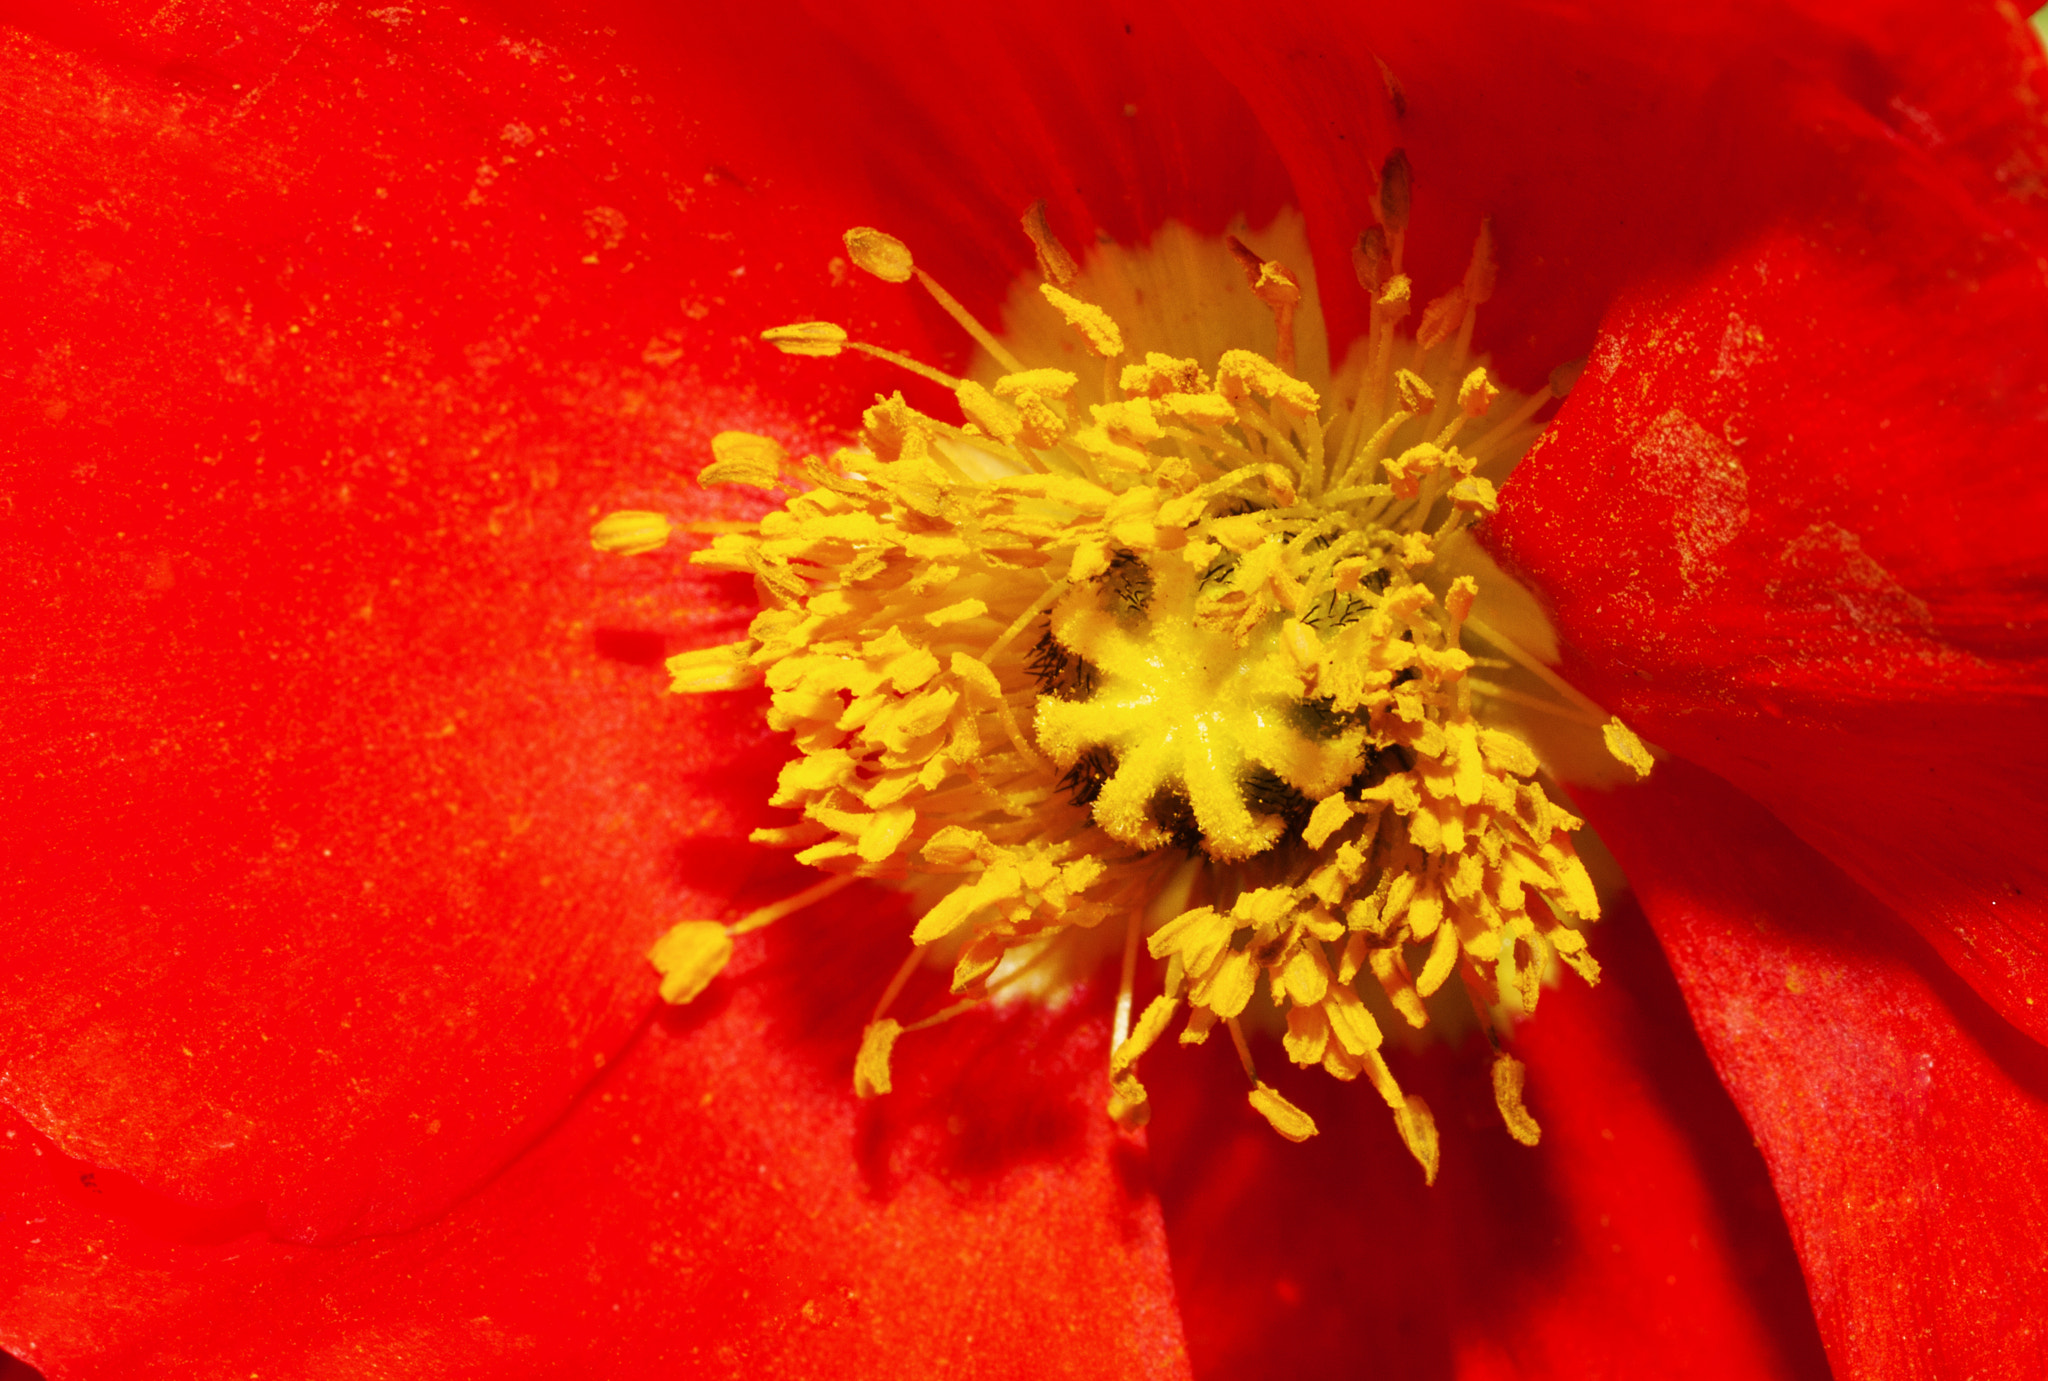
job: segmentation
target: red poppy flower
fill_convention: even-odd
[[[33,4],[6,31],[9,452],[0,486],[9,962],[0,967],[0,1344],[57,1377],[636,1374],[1296,1375],[2038,1376],[2048,1360],[2044,919],[2048,490],[2033,469],[2048,430],[2048,77],[2033,37],[1995,5],[1563,6],[1045,8],[1005,15],[756,7],[734,18],[598,0],[581,7]],[[856,1106],[848,1078],[862,1017],[901,951],[903,903],[855,889],[741,948],[725,979],[685,1010],[655,1012],[646,947],[677,916],[733,914],[802,885],[787,857],[749,845],[782,755],[750,696],[663,698],[662,656],[735,638],[754,608],[744,582],[587,552],[589,520],[616,506],[714,514],[690,478],[724,428],[829,445],[884,375],[764,355],[761,327],[826,315],[932,359],[958,354],[944,323],[831,260],[846,225],[889,225],[963,298],[990,309],[1031,260],[1015,215],[1043,195],[1059,225],[1136,243],[1171,218],[1208,230],[1298,204],[1330,285],[1396,144],[1416,168],[1412,273],[1426,288],[1455,280],[1479,217],[1492,215],[1504,266],[1480,339],[1510,383],[1591,351],[1589,370],[1505,495],[1488,540],[1552,606],[1569,676],[1672,755],[1643,786],[1581,799],[1641,901],[1598,932],[1609,983],[1556,994],[1521,1043],[1544,1144],[1508,1144],[1472,1062],[1444,1048],[1411,1071],[1447,1122],[1441,1178],[1424,1190],[1380,1110],[1335,1087],[1287,1087],[1325,1131],[1301,1148],[1275,1139],[1208,1062],[1158,1061],[1149,1146],[1101,1116],[1107,997],[965,1019],[902,1058],[890,1100]],[[1332,339],[1356,334],[1364,304],[1325,290]]]

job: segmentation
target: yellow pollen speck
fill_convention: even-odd
[[[720,973],[731,958],[734,945],[725,926],[705,921],[686,921],[671,928],[649,952],[649,960],[662,975],[660,994],[665,1001],[678,1004],[690,1002]]]
[[[1313,280],[1238,243],[1205,246],[1234,299],[1264,314],[1241,332],[1181,344],[1173,295],[1148,287],[1165,328],[1144,317],[1134,284],[1184,283],[1125,262],[1073,266],[1037,214],[1035,235],[1048,280],[1030,293],[1042,341],[995,340],[879,230],[847,232],[853,262],[891,283],[917,278],[981,342],[988,363],[956,378],[855,342],[829,322],[781,326],[763,338],[792,354],[866,350],[947,385],[945,417],[881,397],[846,450],[796,460],[769,438],[722,433],[701,479],[780,491],[783,504],[754,523],[701,524],[692,563],[751,577],[762,605],[743,640],[670,658],[674,689],[696,694],[766,683],[768,726],[793,744],[770,803],[802,818],[756,833],[832,877],[730,932],[797,910],[857,877],[902,887],[915,901],[909,956],[865,1032],[853,1075],[861,1097],[888,1093],[894,1042],[1002,994],[1056,994],[1115,953],[1125,958],[1106,1102],[1126,1126],[1150,1114],[1137,1066],[1179,1021],[1179,1045],[1227,1029],[1252,1085],[1249,1101],[1285,1138],[1313,1136],[1315,1122],[1253,1073],[1249,1041],[1275,1040],[1293,1063],[1371,1088],[1429,1180],[1440,1160],[1434,1116],[1397,1078],[1383,1023],[1480,1022],[1495,1040],[1536,1007],[1553,958],[1590,983],[1600,974],[1582,929],[1601,909],[1539,752],[1514,715],[1543,710],[1644,773],[1649,750],[1494,624],[1497,574],[1474,574],[1469,527],[1498,506],[1498,484],[1535,437],[1544,401],[1505,390],[1469,350],[1473,314],[1492,292],[1492,241],[1484,232],[1463,280],[1430,304],[1417,338],[1401,333],[1413,286],[1400,271],[1409,188],[1404,160],[1382,172],[1383,226],[1360,240],[1358,272],[1375,298],[1370,333],[1335,371],[1315,334]],[[702,921],[678,927],[654,949],[664,997],[688,1001],[730,956],[728,929]],[[1502,1054],[1492,1076],[1504,1123],[1534,1145],[1518,1061]],[[944,1010],[899,1024],[885,1013],[923,991],[925,963],[952,971]],[[658,514],[607,518],[593,542],[644,551]],[[1106,362],[1094,375],[1055,367],[1077,349]],[[1141,982],[1164,989],[1131,1021]]]

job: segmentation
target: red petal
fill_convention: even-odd
[[[734,424],[798,435],[851,420],[869,374],[769,356],[750,340],[764,324],[828,313],[901,344],[916,309],[908,293],[834,287],[838,230],[942,183],[964,196],[954,211],[1028,255],[1014,219],[1032,189],[1103,202],[1101,223],[1137,228],[1193,185],[1208,153],[1256,167],[1257,139],[1215,77],[1174,79],[1186,49],[1148,26],[1141,59],[1123,71],[1110,21],[1076,11],[1042,47],[967,24],[957,55],[989,79],[955,93],[966,143],[941,140],[921,64],[891,94],[828,34],[751,10],[725,28],[656,8],[510,28],[450,10],[157,12],[42,10],[2,53],[22,135],[10,144],[11,364],[21,379],[0,614],[18,658],[9,696],[8,883],[33,918],[10,958],[0,1036],[16,1099],[71,1150],[203,1200],[264,1203],[278,1231],[315,1236],[398,1227],[436,1209],[554,1116],[647,1001],[646,943],[679,913],[715,911],[744,879],[746,856],[682,843],[743,834],[762,797],[764,763],[715,780],[735,751],[760,753],[752,706],[666,701],[645,666],[676,646],[733,637],[751,602],[742,583],[693,580],[670,558],[592,558],[583,531],[598,511],[637,504],[688,513],[705,502],[664,477],[700,461],[709,432]],[[1033,75],[1068,53],[1075,96],[1044,113],[1036,163],[1000,161]],[[951,247],[999,286],[1009,275],[970,238]]]
[[[13,442],[0,577],[9,740],[0,814],[11,925],[0,1020],[10,1099],[73,1152],[200,1200],[263,1204],[276,1231],[310,1237],[402,1226],[448,1202],[556,1116],[650,1002],[646,944],[680,913],[717,914],[752,865],[730,846],[755,820],[770,769],[753,705],[666,698],[652,669],[665,649],[735,637],[753,603],[743,583],[694,578],[676,557],[596,557],[584,534],[599,511],[639,503],[689,515],[713,502],[669,478],[723,424],[808,434],[803,409],[766,406],[755,389],[782,373],[752,356],[745,389],[730,383],[735,269],[772,281],[774,238],[743,250],[715,237],[753,230],[763,202],[657,144],[629,89],[593,89],[548,41],[400,9],[358,20],[290,22],[198,15],[182,33],[107,40],[97,61],[21,36],[2,49],[19,136],[8,144]],[[697,220],[679,224],[665,188],[682,178]],[[600,178],[618,160],[642,170],[624,183]]]
[[[1099,1114],[1107,1026],[1099,1002],[976,1020],[906,1037],[897,1050],[898,1092],[862,1106],[848,1092],[864,994],[850,989],[894,956],[901,908],[865,916],[851,903],[805,917],[848,983],[836,996],[793,940],[702,1007],[650,1026],[542,1141],[445,1215],[409,1233],[317,1249],[247,1237],[211,1245],[167,1241],[89,1168],[61,1161],[15,1117],[0,1145],[0,1341],[58,1375],[356,1378],[370,1357],[411,1374],[487,1377],[720,1375],[1185,1377],[1162,1229],[1138,1151]]]
[[[1850,54],[1839,75],[1846,90],[1903,140],[1927,152],[1973,201],[1991,210],[2040,245],[2048,242],[2048,121],[2048,60],[2039,37],[2014,6],[1981,0],[1934,4],[1921,0],[1807,0],[1802,8],[1829,24],[1847,27],[1864,42]]]
[[[1862,191],[1862,208],[1835,223],[1787,226],[1681,290],[1637,297],[1611,315],[1600,351],[1546,441],[1510,484],[1494,541],[1552,602],[1582,685],[1658,743],[1710,767],[1770,807],[1803,838],[1895,904],[2009,1019],[2048,1034],[2048,1010],[2027,1000],[2048,985],[2048,827],[2035,784],[2048,769],[2041,691],[2048,678],[2048,502],[2035,458],[2048,446],[2048,292],[2034,255],[1960,199],[1941,174],[1843,113],[1832,176]]]
[[[1573,6],[1476,0],[1418,6],[1330,6],[1305,0],[1264,4],[1251,24],[1237,6],[1189,2],[1183,6],[1217,66],[1234,78],[1280,150],[1312,229],[1327,321],[1339,346],[1364,329],[1365,300],[1348,289],[1351,239],[1376,220],[1377,170],[1390,148],[1405,147],[1416,175],[1409,262],[1420,293],[1434,296],[1457,281],[1480,217],[1491,216],[1503,268],[1496,297],[1480,317],[1478,340],[1511,381],[1538,385],[1555,365],[1586,353],[1602,308],[1631,283],[1692,268],[1752,234],[1800,194],[1794,173],[1812,155],[1790,97],[1803,88],[1842,88],[1901,137],[1931,147],[1949,174],[2040,242],[2048,217],[2048,136],[2039,117],[2048,89],[2038,45],[2006,6],[1806,3],[1799,13],[1728,4]]]
[[[1609,979],[1590,992],[1573,976],[1544,996],[1538,1016],[1515,1034],[1513,1049],[1529,1066],[1528,1104],[1544,1130],[1535,1150],[1510,1141],[1494,1105],[1483,1045],[1393,1053],[1397,1076],[1431,1103],[1440,1131],[1443,1161],[1436,1185],[1427,1188],[1376,1094],[1311,1073],[1279,1074],[1285,1093],[1315,1117],[1321,1134],[1298,1146],[1284,1142],[1248,1107],[1229,1050],[1160,1049],[1143,1071],[1157,1107],[1152,1142],[1189,1343],[1198,1375],[1237,1378],[1359,1374],[1458,1377],[1825,1377],[1826,1371],[1776,1206],[1747,1134],[1714,1079],[1638,912],[1626,904],[1593,937]],[[1262,1075],[1273,1080],[1281,1052],[1259,1050]]]
[[[1107,9],[1088,0],[1052,0],[1029,13],[917,0],[876,11],[830,3],[808,3],[802,21],[840,42],[838,90],[803,93],[815,99],[803,137],[838,142],[869,182],[865,194],[827,182],[824,192],[879,214],[950,282],[963,280],[995,300],[1034,265],[1033,253],[1018,220],[1030,202],[1046,197],[1053,226],[1078,254],[1099,234],[1131,244],[1148,238],[1170,219],[1215,232],[1240,214],[1261,222],[1288,198],[1282,169],[1236,92],[1206,63],[1180,23],[1146,0]]]
[[[1799,1250],[1831,1361],[1842,1376],[2034,1378],[2048,1368],[2048,1335],[2037,1285],[2048,1265],[2048,1199],[2042,1194],[2039,1149],[2048,1137],[2048,1053],[1999,1019],[1881,904],[1797,840],[1753,802],[1695,768],[1667,763],[1641,788],[1584,798],[1603,836],[1626,866],[1669,956],[1711,1056],[1761,1143]]]
[[[1633,282],[1691,270],[1781,214],[1813,149],[1793,100],[1801,89],[1832,86],[1853,68],[1875,102],[1902,90],[1916,76],[1883,69],[1852,15],[1812,18],[1733,4],[1560,6],[1483,0],[1404,6],[1329,6],[1306,0],[1276,0],[1250,24],[1236,5],[1188,4],[1213,60],[1234,78],[1280,150],[1311,224],[1327,320],[1339,345],[1363,330],[1366,302],[1350,288],[1349,247],[1360,230],[1375,223],[1379,164],[1392,147],[1405,147],[1414,171],[1413,219],[1408,235],[1410,271],[1423,298],[1446,291],[1461,275],[1481,217],[1492,216],[1502,270],[1496,295],[1480,315],[1478,341],[1512,382],[1537,386],[1555,366],[1586,353],[1603,307]]]

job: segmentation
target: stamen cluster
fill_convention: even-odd
[[[1108,923],[1126,938],[1124,1001],[1111,1068],[1111,1111],[1134,1124],[1148,1111],[1135,1065],[1186,1005],[1182,1044],[1224,1025],[1253,1073],[1241,1019],[1272,1007],[1290,1060],[1373,1084],[1426,1173],[1435,1174],[1437,1136],[1427,1107],[1403,1092],[1382,1054],[1387,1019],[1425,1026],[1429,1000],[1456,976],[1484,1026],[1533,1010],[1553,958],[1598,979],[1583,933],[1600,904],[1570,839],[1579,822],[1549,798],[1529,744],[1480,718],[1487,692],[1464,645],[1478,584],[1434,570],[1445,543],[1496,505],[1487,470],[1519,457],[1545,395],[1510,401],[1467,353],[1473,316],[1492,284],[1485,237],[1464,283],[1425,312],[1421,340],[1397,333],[1410,288],[1379,245],[1373,335],[1326,392],[1249,349],[1204,362],[1154,353],[1127,364],[1119,324],[1057,280],[1041,291],[1105,368],[1098,403],[1075,371],[1016,361],[985,385],[912,366],[952,387],[963,420],[942,421],[891,395],[865,412],[857,446],[797,461],[760,436],[721,435],[702,480],[779,490],[783,506],[692,555],[693,563],[753,575],[764,606],[744,640],[671,660],[677,691],[768,685],[770,722],[794,747],[772,802],[801,812],[801,823],[756,835],[831,873],[901,883],[928,903],[910,939],[920,954],[944,954],[959,1001],[923,1026],[1020,982]],[[666,995],[692,997],[725,960],[733,927],[686,921],[655,949]],[[1232,242],[1292,361],[1293,276]],[[890,1049],[907,1028],[884,1014],[898,983],[870,1026],[855,1076],[863,1094],[888,1090]],[[862,229],[846,237],[856,262],[895,282],[920,273],[898,240]],[[796,354],[863,348],[830,323],[802,323],[767,335]],[[1520,1100],[1521,1066],[1501,1055],[1494,1082],[1504,1120],[1525,1141],[1538,1133]],[[1130,1027],[1131,961],[1139,942],[1164,965],[1163,990]],[[1314,1123],[1254,1074],[1251,1100],[1284,1136],[1310,1136]],[[598,545],[644,551],[667,532],[647,515],[613,515]]]

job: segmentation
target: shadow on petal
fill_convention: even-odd
[[[1363,1373],[1437,1379],[1603,1375],[1826,1377],[1790,1244],[1758,1156],[1700,1049],[1639,913],[1625,900],[1592,936],[1609,978],[1594,991],[1568,977],[1512,1042],[1529,1069],[1528,1106],[1544,1129],[1541,1146],[1529,1150],[1510,1141],[1493,1102],[1486,1048],[1475,1040],[1391,1056],[1404,1085],[1430,1101],[1442,1138],[1438,1183],[1427,1188],[1371,1089],[1338,1085],[1315,1072],[1274,1074],[1282,1053],[1260,1048],[1261,1069],[1317,1120],[1323,1133],[1297,1148],[1282,1142],[1248,1108],[1228,1051],[1164,1051],[1146,1067],[1157,1110],[1151,1136],[1183,1308],[1198,1376],[1288,1377],[1336,1365]]]

